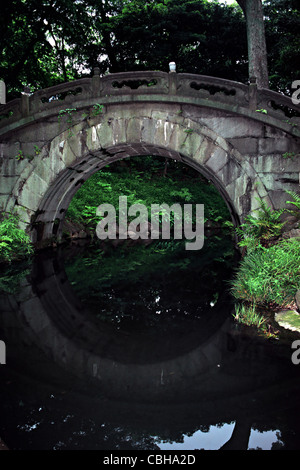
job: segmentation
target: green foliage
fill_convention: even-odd
[[[258,247],[242,259],[235,278],[232,282],[232,291],[234,298],[240,301],[250,302],[253,305],[269,306],[274,304],[278,306],[286,306],[293,302],[295,297],[296,292],[300,287],[300,242],[296,238],[282,241],[275,245],[268,248]]]
[[[286,152],[283,154],[282,155],[283,158],[287,159],[291,158],[293,161],[293,159],[295,156],[296,155],[295,152]]]
[[[71,126],[73,123],[73,119],[72,115],[76,110],[76,108],[65,108],[67,109],[60,110],[58,116],[58,122],[61,122],[63,118],[63,116],[67,116],[66,122]]]
[[[260,199],[256,199],[260,202],[260,207],[254,211],[256,216],[250,214],[245,217],[245,222],[239,226],[236,230],[237,235],[241,238],[239,242],[239,247],[247,247],[250,251],[262,243],[266,243],[270,238],[279,236],[285,223],[281,221],[281,216],[287,209],[274,210],[268,206],[266,202]]]
[[[8,94],[12,98],[18,96],[26,84],[32,91],[86,76],[95,65],[99,66],[101,74],[132,70],[168,70],[168,61],[175,60],[179,70],[194,73],[202,73],[245,81],[247,77],[247,52],[245,23],[241,11],[237,8],[228,7],[224,4],[202,0],[170,0],[166,1],[154,0],[147,2],[139,0],[115,0],[99,1],[85,0],[78,2],[63,0],[50,5],[46,0],[11,0],[2,6],[0,21],[0,28],[2,40],[0,48],[0,76],[6,81]],[[236,42],[234,34],[238,34],[240,40]]]
[[[25,155],[22,150],[19,150],[16,156],[15,157],[17,161],[24,160],[22,159],[26,158],[30,161],[36,156],[40,154],[41,153],[41,149],[36,145],[34,145],[34,153],[31,155]]]
[[[17,161],[22,160],[26,157],[25,156],[21,150],[19,150],[19,151],[16,156],[17,157],[15,157]]]
[[[68,125],[68,136],[69,138],[73,136],[73,134],[71,130],[71,128],[73,125],[73,113],[77,111],[76,108],[65,108],[67,109],[60,110],[58,116],[58,121],[59,123],[62,122],[64,116],[66,116],[66,122]]]
[[[27,257],[33,253],[33,249],[28,235],[21,229],[19,227],[19,223],[20,219],[19,216],[13,213],[2,213],[1,217],[0,226],[0,261],[6,261],[10,262],[16,259]]]
[[[235,320],[240,323],[250,326],[254,326],[258,328],[259,329],[263,327],[266,321],[263,315],[259,314],[256,309],[256,305],[235,304],[235,311],[233,315]]]
[[[292,191],[285,191],[295,200],[287,202],[296,205],[297,211],[291,211],[286,209],[272,210],[264,201],[260,200],[260,207],[257,211],[257,217],[251,214],[245,218],[245,223],[235,230],[241,238],[239,245],[247,248],[247,252],[240,264],[235,277],[231,283],[232,294],[238,302],[234,316],[237,321],[248,325],[253,324],[259,328],[266,330],[267,326],[258,312],[258,308],[273,308],[284,307],[294,302],[296,292],[300,286],[300,241],[296,239],[280,240],[281,231],[284,225],[280,218],[284,212],[291,212],[299,216],[300,200],[299,195]],[[270,238],[275,238],[278,242],[268,247]],[[268,330],[268,336],[274,336]]]
[[[267,43],[270,86],[273,90],[282,92],[286,94],[291,94],[291,85],[292,81],[300,76],[300,65],[299,61],[300,39],[299,33],[300,27],[300,9],[298,0],[265,0],[263,3],[264,8],[266,37]]]
[[[221,223],[228,221],[230,217],[225,203],[214,186],[202,178],[198,173],[186,166],[172,160],[168,162],[166,177],[163,177],[166,168],[164,159],[153,157],[136,157],[126,161],[117,162],[91,176],[80,188],[73,198],[68,209],[66,217],[84,224],[89,224],[94,227],[99,219],[96,215],[96,209],[100,204],[109,203],[115,206],[118,218],[119,196],[127,196],[128,207],[134,204],[141,203],[148,207],[149,221],[151,214],[150,209],[152,204],[166,204],[170,206],[175,203],[184,204],[202,203],[205,207],[205,219],[217,220]],[[172,212],[171,213],[171,225],[174,221]]]
[[[140,0],[108,0],[104,2],[62,0],[51,5],[45,0],[12,0],[2,5],[0,21],[1,41],[0,76],[6,81],[10,98],[16,97],[26,84],[32,91],[85,76],[97,64],[102,74],[130,70],[166,70],[168,62],[175,60],[178,71],[211,75],[246,82],[248,77],[247,62],[247,43],[245,22],[241,9],[237,6],[203,0],[154,0],[147,2]],[[266,0],[264,4],[266,33],[271,87],[286,93],[290,91],[291,77],[297,77],[300,73],[295,67],[298,62],[300,13],[297,0]]]
[[[41,149],[36,145],[34,145],[34,153],[35,155],[39,155],[41,153]]]
[[[288,212],[293,213],[296,217],[300,218],[300,195],[295,192],[290,190],[286,190],[286,193],[291,196],[293,200],[291,201],[286,201],[287,204],[291,204],[295,206],[296,208],[296,210],[288,210]]]
[[[80,1],[61,0],[52,4],[45,0],[11,0],[2,4],[0,20],[1,43],[0,50],[0,77],[6,81],[9,100],[18,96],[26,84],[32,91],[86,76],[96,64],[102,74],[133,70],[167,70],[169,61],[175,61],[179,72],[198,73],[246,82],[248,78],[248,66],[246,27],[243,13],[237,5],[227,5],[223,2],[202,0],[152,0],[147,2],[140,0],[108,0],[104,1],[84,0]],[[290,92],[292,78],[300,76],[298,64],[300,12],[297,0],[264,0],[265,23],[271,87],[277,91]]]
[[[268,112],[266,109],[262,108],[261,109],[257,109],[256,112],[264,114],[267,114]]]
[[[96,116],[102,113],[104,108],[105,107],[101,104],[97,103],[93,106],[92,116]]]

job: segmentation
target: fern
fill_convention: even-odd
[[[239,246],[252,249],[271,238],[280,236],[283,227],[286,222],[282,222],[281,219],[282,214],[287,210],[285,209],[274,210],[267,205],[265,201],[257,198],[260,203],[260,208],[255,210],[256,216],[250,214],[245,217],[245,222],[239,227],[236,230],[237,235],[241,238]]]
[[[295,206],[296,206],[296,210],[286,210],[290,213],[297,216],[299,219],[300,217],[300,195],[295,192],[290,190],[286,190],[286,193],[292,197],[293,199],[293,201],[286,201],[287,204],[291,204]]]

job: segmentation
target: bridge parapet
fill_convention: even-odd
[[[154,71],[117,73],[101,77],[96,68],[93,77],[80,79],[38,91],[32,94],[23,93],[19,98],[0,106],[0,134],[4,134],[18,127],[54,114],[75,104],[78,109],[94,104],[101,100],[101,105],[111,102],[162,100],[181,103],[188,103],[206,107],[220,109],[237,114],[244,114],[252,119],[272,124],[290,134],[300,137],[300,112],[299,105],[293,104],[291,98],[273,91],[265,89],[258,89],[254,82],[247,85],[237,82],[214,77],[192,74],[182,74]]]

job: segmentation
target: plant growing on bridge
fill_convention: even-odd
[[[288,119],[286,120],[282,121],[288,124],[293,127],[297,127],[299,125],[295,123]]]
[[[41,153],[41,149],[36,145],[34,145],[34,149],[35,155],[39,155]]]
[[[30,161],[33,160],[34,156],[39,155],[41,153],[41,149],[36,145],[34,145],[34,152],[31,156],[31,154],[24,154],[22,150],[19,150],[19,151],[15,157],[18,161],[23,159],[26,158]]]
[[[267,114],[268,112],[266,109],[262,108],[261,109],[257,109],[256,112],[264,114]]]
[[[73,113],[77,111],[77,109],[75,108],[67,108],[60,111],[59,110],[58,118],[58,122],[61,123],[64,116],[66,116],[66,123],[68,124],[68,128],[67,128],[69,132],[68,135],[68,137],[72,137],[73,134],[70,129],[73,125]]]
[[[25,157],[25,156],[22,151],[23,150],[19,150],[19,151],[16,156],[15,158],[19,161],[19,160],[23,160]]]
[[[286,153],[282,154],[282,157],[286,159],[292,158],[290,159],[294,160],[292,159],[296,156],[295,152],[284,152]]]
[[[104,108],[104,105],[97,103],[93,106],[92,116],[94,116],[94,117],[102,113]]]

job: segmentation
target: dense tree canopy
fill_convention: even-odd
[[[298,0],[273,0],[266,2],[264,6],[266,34],[270,88],[276,90],[280,90],[289,95],[291,91],[291,83],[295,80],[300,79],[300,8]]]
[[[241,8],[237,5],[226,5],[216,0],[72,0],[11,0],[3,5],[0,20],[1,43],[0,76],[7,84],[8,99],[18,96],[25,86],[30,86],[32,91],[66,81],[90,75],[92,67],[99,66],[101,73],[135,70],[168,70],[168,62],[175,60],[178,71],[204,74],[246,82],[248,78],[248,60],[246,22]],[[300,11],[296,0],[266,0],[264,4],[270,80],[271,88],[289,92],[292,81],[300,78],[299,53]]]

